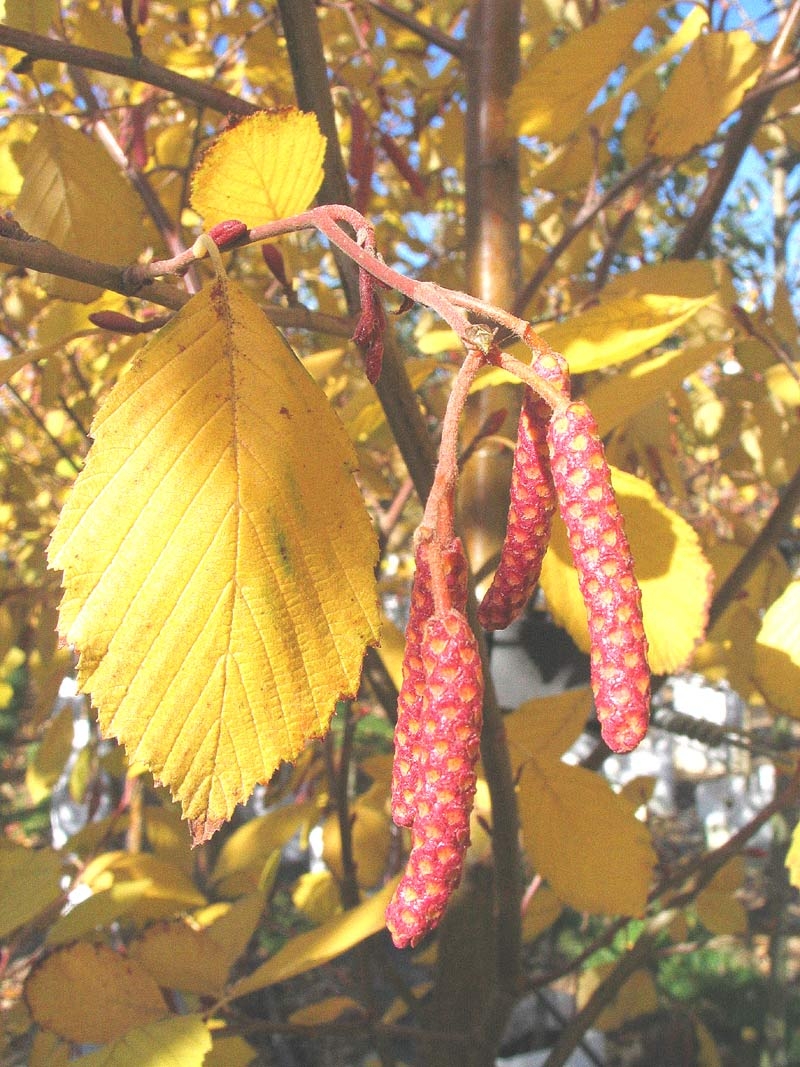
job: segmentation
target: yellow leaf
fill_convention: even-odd
[[[629,802],[634,812],[647,805],[652,798],[657,782],[655,777],[642,775],[629,780],[620,790],[618,795]]]
[[[768,368],[764,373],[765,380],[770,393],[788,408],[795,408],[800,407],[800,363],[794,363],[791,368],[782,362]],[[0,374],[4,365],[0,362]]]
[[[522,918],[522,934],[523,942],[527,944],[535,940],[543,933],[551,927],[564,911],[564,904],[548,886],[540,885],[524,912]]]
[[[57,0],[0,0],[0,20],[7,25],[14,28],[41,35],[46,35],[51,27],[58,8]]]
[[[109,926],[112,922],[117,922],[124,916],[146,895],[152,884],[148,878],[124,882],[120,882],[93,894],[73,907],[69,912],[60,916],[47,931],[45,942],[48,946],[52,947],[82,938],[87,935],[93,935],[96,929]]]
[[[696,533],[682,518],[662,504],[649,484],[625,472],[612,468],[612,478],[633,555],[636,575],[641,588],[644,624],[649,644],[649,661],[653,673],[670,673],[686,665],[699,641],[704,637],[713,571],[702,553]],[[586,612],[563,525],[559,519],[554,523],[553,534],[542,570],[541,582],[550,610],[559,625],[564,626],[582,651],[590,651]]]
[[[362,888],[373,888],[382,880],[388,859],[392,836],[390,821],[385,811],[377,810],[368,803],[359,800],[352,805],[351,812],[352,817],[351,838],[358,885]],[[342,864],[339,820],[337,814],[331,814],[325,822],[323,830],[323,858],[335,877],[342,881],[344,874]]]
[[[48,723],[44,737],[33,758],[29,763],[26,770],[26,785],[34,803],[37,804],[49,795],[61,774],[71,751],[73,738],[73,708],[68,704]]]
[[[537,758],[559,759],[579,737],[591,712],[592,696],[588,686],[526,701],[503,719],[512,766],[515,774],[532,755]]]
[[[357,394],[342,412],[342,418],[352,439],[360,443],[365,442],[386,423],[385,411],[372,385],[364,381]],[[415,391],[435,370],[440,369],[441,364],[435,360],[417,360],[406,361],[405,367],[412,387]]]
[[[377,640],[379,621],[375,589],[376,538],[353,476],[355,453],[324,395],[256,305],[235,285],[222,277],[192,299],[142,351],[101,408],[93,425],[94,444],[59,520],[50,548],[50,566],[65,570],[59,629],[80,650],[79,683],[97,706],[102,731],[124,743],[130,760],[144,763],[171,792],[193,824],[195,841],[207,839],[260,782],[268,781],[282,760],[295,760],[307,740],[325,733],[338,696],[356,693],[365,646]]]
[[[716,875],[697,897],[695,902],[698,918],[711,933],[717,935],[736,935],[746,933],[748,928],[747,913],[743,905],[735,898],[734,893],[742,889],[745,872],[744,856],[734,856]]]
[[[363,1016],[365,1008],[351,997],[343,996],[333,996],[294,1011],[289,1017],[289,1022],[298,1025],[314,1026],[332,1022],[349,1012],[355,1012]]]
[[[637,970],[624,983],[609,1006],[604,1009],[597,1020],[596,1025],[604,1031],[615,1031],[630,1021],[657,1010],[659,1003],[658,995],[652,976],[644,970]],[[607,964],[582,972],[579,978],[576,998],[579,1009],[583,1007],[595,990],[608,975],[613,968],[613,964]]]
[[[201,929],[195,929],[180,919],[149,927],[130,947],[130,956],[141,964],[160,986],[202,996],[218,996],[222,993],[231,967],[244,950],[254,931],[263,912],[264,900],[261,894],[252,893],[228,906],[219,918]]]
[[[228,1035],[224,1033],[220,1035],[213,1034],[213,1044],[211,1050],[202,1062],[204,1067],[248,1067],[256,1060],[257,1053],[255,1048],[238,1035]]]
[[[322,182],[325,139],[320,133],[316,117],[293,108],[262,112],[244,119],[220,135],[205,156],[192,177],[191,207],[203,218],[206,230],[224,220],[237,219],[252,227],[300,213],[309,207]]]
[[[800,719],[800,580],[794,580],[770,607],[764,616],[755,647],[755,660],[756,680],[769,701],[779,710]]]
[[[721,122],[738,108],[746,91],[754,84],[762,65],[762,51],[746,29],[727,32],[715,32],[704,34],[696,39],[674,73],[656,109],[650,139],[651,150],[661,156],[680,156],[706,143],[712,138]]]
[[[569,766],[556,759],[539,759],[533,753],[522,770],[519,789],[519,802],[523,841],[536,872],[545,878],[560,899],[574,908],[599,914],[640,915],[645,907],[655,857],[646,827],[636,819],[628,802],[613,793],[608,783],[596,774],[578,766]]]
[[[658,9],[659,3],[652,0],[630,0],[626,4],[608,11],[593,24],[572,35],[560,46],[548,52],[523,74],[514,88],[509,107],[510,120],[516,133],[558,143],[574,130],[584,118],[591,103],[610,75],[623,60],[634,39]]]
[[[341,896],[333,875],[328,869],[304,873],[298,878],[293,887],[291,895],[294,906],[311,922],[318,926],[326,922],[342,911]]]
[[[78,1067],[163,1067],[208,1067],[211,1061],[209,1051],[212,1047],[212,1037],[202,1017],[198,1015],[182,1015],[136,1027],[106,1047],[70,1062]],[[225,1067],[237,1067],[250,1061],[244,1060],[228,1060]]]
[[[695,298],[651,293],[633,297],[621,297],[604,301],[541,333],[547,342],[567,360],[572,374],[579,374],[621,364],[649,350],[663,341],[711,302],[712,297]]]
[[[163,918],[188,907],[197,907],[206,903],[205,898],[188,875],[178,868],[148,853],[130,853],[119,851],[113,851],[101,855],[90,861],[82,871],[80,881],[96,892],[107,889],[114,884],[143,881],[148,883],[141,899],[132,902],[128,913],[133,921],[141,923],[150,920]]]
[[[381,641],[378,654],[398,691],[402,683],[402,666],[405,644],[405,637],[402,631],[386,616],[382,614],[381,621]]]
[[[3,842],[0,846],[0,939],[5,939],[16,929],[35,919],[58,900],[61,894],[60,881],[62,861],[58,853],[48,848],[36,850]]]
[[[792,842],[786,857],[786,866],[789,872],[789,877],[791,885],[800,890],[800,822],[794,828],[792,838]]]
[[[217,896],[234,896],[241,892],[254,889],[264,864],[270,855],[284,846],[297,832],[313,823],[318,815],[318,807],[313,801],[282,806],[246,823],[235,831],[225,842],[221,850],[210,879]]]
[[[304,973],[335,958],[384,928],[386,908],[400,877],[393,879],[376,894],[356,907],[331,920],[318,928],[295,937],[253,973],[234,984],[230,992],[231,997],[239,997]]]
[[[719,341],[706,344],[669,351],[604,379],[586,395],[586,401],[594,415],[603,437],[612,429],[622,424],[667,392],[678,387],[685,378],[720,354],[721,347]]]
[[[694,1022],[698,1045],[698,1050],[696,1062],[696,1067],[722,1067],[722,1059],[719,1048],[713,1036],[699,1018],[695,1017]]]
[[[53,952],[33,971],[26,984],[26,997],[32,1016],[39,1025],[73,1042],[84,1044],[101,1044],[115,1040],[133,1028],[161,1019],[169,1012],[155,981],[139,963],[122,957],[106,946],[80,942]]]
[[[109,156],[97,142],[57,119],[43,117],[36,135],[25,151],[22,166],[24,182],[13,213],[18,221],[29,232],[54,244],[59,248],[88,258],[121,265],[134,260],[146,240],[140,220],[140,205],[133,191]],[[97,287],[48,275],[39,275],[37,281],[53,296],[84,302],[96,299],[101,294]]]
[[[34,1034],[27,1061],[26,1067],[68,1067],[72,1061],[70,1057],[70,1045],[46,1030],[38,1029]]]

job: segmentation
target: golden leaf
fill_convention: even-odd
[[[756,680],[765,695],[774,707],[796,718],[800,718],[800,580],[794,580],[769,608],[764,616],[755,647],[755,666]]]
[[[635,572],[641,588],[644,624],[649,644],[649,661],[653,673],[670,673],[686,665],[698,643],[704,636],[708,612],[712,569],[702,553],[696,533],[682,518],[662,504],[650,484],[612,467],[612,477],[634,560]],[[541,583],[550,609],[557,623],[565,627],[581,650],[589,652],[589,639],[586,613],[563,524],[557,519],[542,570]]]
[[[582,768],[565,764],[560,758],[579,735],[591,709],[591,694],[587,688],[528,701],[504,718],[513,770],[520,775],[519,802],[523,841],[536,872],[546,878],[559,900],[578,909],[607,914],[639,914],[644,906],[655,857],[646,827],[636,820],[630,800],[614,793],[606,780]]]
[[[0,0],[0,20],[7,25],[25,31],[42,35],[46,35],[50,29],[58,9],[57,0]]]
[[[254,972],[237,982],[230,991],[230,997],[239,997],[304,973],[337,957],[365,939],[383,929],[385,925],[385,910],[399,880],[398,876],[366,901],[315,929],[296,936]]]
[[[657,1010],[660,1002],[653,978],[647,971],[637,970],[625,981],[609,1006],[602,1011],[595,1024],[604,1031],[614,1031],[634,1019]],[[597,988],[613,969],[614,964],[605,964],[585,971],[579,976],[576,1000],[579,1009],[583,1007]]]
[[[136,924],[169,916],[180,910],[205,904],[205,898],[189,876],[179,868],[149,853],[130,853],[118,850],[101,854],[90,861],[81,872],[80,882],[97,893],[116,885],[138,884],[139,890],[125,897],[126,903],[125,911]]]
[[[534,752],[539,759],[546,758],[559,759],[579,737],[591,713],[592,695],[588,686],[526,701],[503,719],[512,766],[515,773],[523,766]]]
[[[352,998],[347,996],[331,996],[315,1003],[303,1007],[293,1012],[289,1017],[289,1022],[298,1025],[316,1026],[334,1021],[349,1012],[355,1012],[361,1015],[365,1014],[365,1008]]]
[[[698,918],[709,931],[716,935],[734,935],[746,933],[748,928],[747,912],[743,905],[735,897],[735,892],[742,889],[745,872],[744,856],[733,857],[715,876],[697,897],[695,902]]]
[[[201,1016],[189,1014],[170,1018],[134,1028],[106,1047],[70,1062],[78,1067],[173,1067],[208,1067],[210,1061],[207,1055],[212,1047],[212,1038],[208,1028]],[[224,1067],[234,1067],[234,1060],[227,1060]]]
[[[800,822],[794,828],[792,838],[792,842],[786,857],[786,866],[789,872],[790,883],[796,888],[800,889]]]
[[[238,1035],[217,1032],[212,1035],[213,1043],[211,1050],[202,1062],[204,1067],[249,1067],[256,1059],[257,1053],[255,1048]]]
[[[44,941],[50,948],[94,934],[97,928],[107,927],[111,924],[118,921],[146,896],[152,884],[150,880],[146,878],[115,883],[107,888],[94,893],[86,899],[81,901],[61,916],[49,927]]]
[[[553,925],[563,912],[564,904],[548,886],[540,885],[532,899],[527,905],[522,916],[522,938],[524,943],[528,944],[536,939]]]
[[[24,182],[14,210],[14,216],[24,229],[64,250],[88,258],[121,265],[134,260],[146,239],[140,220],[140,205],[132,189],[109,156],[97,142],[68,126],[65,122],[45,116],[41,119],[38,132],[25,151],[22,163]],[[96,299],[101,291],[94,286],[49,275],[39,275],[37,281],[53,296],[84,302]]]
[[[294,905],[313,925],[321,925],[342,912],[341,895],[333,875],[329,869],[303,873],[297,880],[292,888],[291,897]]]
[[[697,298],[649,293],[636,296],[622,296],[606,300],[541,333],[549,345],[564,356],[572,374],[579,374],[621,364],[657,346],[712,301],[711,296]]]
[[[72,749],[74,730],[72,705],[65,705],[47,725],[43,739],[26,770],[26,785],[34,804],[38,804],[49,795],[63,771]]]
[[[37,850],[5,843],[0,846],[0,938],[4,939],[19,927],[35,919],[58,900],[61,894],[60,879],[62,871],[62,860],[58,853],[48,848]]]
[[[180,802],[184,817],[193,820],[195,842],[207,838],[283,761],[295,759],[308,739],[325,733],[338,696],[356,693],[365,646],[376,641],[379,623],[373,570],[378,545],[354,478],[355,453],[322,392],[255,304],[235,285],[222,277],[201,292],[142,350],[97,415],[92,430],[95,441],[60,518],[50,549],[50,565],[65,571],[59,630],[80,651],[79,682],[97,707],[102,731],[124,743],[130,760],[144,763]]]
[[[572,35],[559,47],[549,51],[522,75],[515,87],[510,102],[510,119],[516,133],[558,143],[583,120],[590,105],[610,75],[624,58],[634,39],[658,9],[658,3],[653,0],[630,0],[625,5],[608,11],[593,24]]]
[[[150,927],[130,945],[130,956],[138,961],[157,982],[159,986],[204,996],[220,996],[232,965],[245,949],[263,912],[265,898],[259,893],[252,893],[227,906],[223,914],[203,929],[194,929],[181,918]]]
[[[727,32],[713,32],[702,35],[695,40],[673,75],[656,109],[650,139],[652,151],[661,156],[680,156],[706,143],[712,138],[721,122],[738,108],[746,91],[754,84],[762,64],[762,51],[746,29]]]
[[[280,806],[255,819],[249,820],[226,839],[218,857],[210,879],[216,896],[230,897],[255,889],[264,864],[270,855],[284,846],[298,831],[308,827],[316,821],[319,811],[315,802],[308,801]]]
[[[360,799],[351,806],[352,826],[352,847],[358,885],[366,889],[376,886],[384,875],[392,838],[391,824],[386,811],[379,810]],[[326,819],[323,829],[323,858],[335,877],[341,881],[344,876],[342,861],[341,836],[338,816],[334,813]]]
[[[322,182],[325,139],[320,133],[316,117],[293,108],[261,113],[246,118],[219,136],[194,173],[191,196],[192,207],[203,218],[206,229],[229,219],[237,219],[252,227],[300,213],[309,207]]]
[[[32,1016],[39,1025],[73,1042],[84,1044],[101,1044],[115,1040],[133,1028],[161,1019],[169,1012],[155,981],[140,964],[121,956],[106,946],[80,942],[65,948],[58,949],[36,966],[26,984],[26,997]]]
[[[664,353],[604,379],[586,394],[586,401],[595,416],[601,435],[605,436],[612,429],[622,424],[670,390],[678,388],[683,379],[720,355],[721,346],[718,341],[696,346],[682,348]]]
[[[636,819],[628,802],[615,794],[604,779],[584,768],[568,765],[556,759],[539,759],[532,754],[523,769],[518,790],[523,841],[535,870],[545,878],[560,899],[576,909],[601,914],[640,916],[644,909],[655,859],[647,828]]]

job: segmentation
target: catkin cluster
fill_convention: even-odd
[[[396,824],[412,827],[412,848],[406,869],[387,910],[387,925],[397,947],[412,946],[437,925],[460,878],[469,841],[469,820],[475,792],[482,718],[483,680],[479,649],[463,611],[466,601],[466,562],[460,542],[456,539],[441,551],[425,539],[417,546],[417,563],[398,706],[392,791],[392,811]],[[435,613],[429,553],[440,552],[436,565],[443,569],[451,604],[447,611]]]
[[[486,629],[504,628],[519,615],[538,580],[556,507],[564,520],[586,608],[591,647],[591,679],[602,736],[612,750],[625,753],[639,743],[647,728],[650,682],[639,588],[597,425],[585,403],[568,401],[567,373],[562,359],[552,352],[540,360],[536,368],[555,388],[552,406],[529,389],[522,406],[512,474],[508,526],[496,574],[480,608],[479,619]],[[474,797],[482,715],[483,683],[478,646],[464,614],[467,594],[467,563],[458,538],[444,544],[429,533],[419,537],[396,728],[391,810],[396,824],[412,828],[412,847],[407,867],[387,909],[387,925],[398,947],[412,946],[437,925],[460,878],[469,841],[469,819]]]
[[[646,733],[649,711],[650,685],[646,639],[642,623],[641,594],[633,572],[633,562],[596,422],[585,402],[569,402],[553,415],[542,400],[528,398],[523,406],[512,477],[508,527],[497,572],[480,608],[479,617],[486,629],[504,628],[521,612],[538,578],[549,538],[551,518],[557,505],[565,524],[587,614],[591,648],[591,681],[603,738],[614,752],[626,752],[635,747]]]

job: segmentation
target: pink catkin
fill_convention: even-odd
[[[530,389],[526,388],[519,419],[510,490],[510,502],[506,532],[497,569],[492,582],[480,605],[478,616],[482,626],[488,630],[505,629],[521,614],[539,579],[542,563],[550,537],[552,519],[556,506],[547,440],[547,428],[550,418],[550,407]],[[568,372],[563,359],[556,352],[545,352],[536,360],[535,370],[545,379],[566,393],[568,386]]]
[[[469,842],[469,819],[474,799],[482,717],[483,680],[480,656],[475,638],[463,613],[453,609],[428,620],[423,629],[421,644],[424,684],[423,707],[427,754],[423,772],[417,783],[412,850],[405,872],[386,911],[387,925],[397,947],[413,946],[439,923],[452,893],[459,883]]]
[[[562,518],[565,523],[587,613],[591,647],[591,679],[602,736],[613,752],[628,752],[637,745],[646,733],[649,715],[650,675],[647,659],[647,642],[642,623],[641,594],[634,573],[630,549],[614,493],[597,425],[587,405],[575,401],[553,417],[548,434],[552,472]]]
[[[414,821],[418,775],[425,752],[419,741],[423,731],[423,700],[425,681],[421,648],[424,626],[434,613],[433,591],[428,552],[435,551],[429,537],[420,540],[415,553],[416,571],[413,585],[403,664],[403,679],[398,697],[392,784],[392,817],[397,826],[412,826]],[[461,542],[456,537],[442,553],[442,565],[453,606],[463,611],[467,595],[467,563]]]

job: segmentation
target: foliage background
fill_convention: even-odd
[[[168,1052],[185,1064],[340,1054],[424,1063],[492,1062],[513,1001],[563,982],[583,1008],[560,1028],[548,1064],[562,1063],[592,1022],[668,1053],[667,1032],[700,1063],[794,1063],[797,1003],[788,994],[799,848],[790,849],[800,646],[796,606],[798,417],[796,255],[798,128],[797,3],[763,7],[524,2],[406,3],[68,2],[5,0],[0,31],[4,70],[0,156],[2,299],[0,694],[6,731],[5,839],[1,859],[5,1054],[32,1063],[64,1063],[75,1050],[89,1063],[137,1063]],[[704,735],[706,744],[733,741],[776,768],[778,796],[721,849],[634,818],[653,783],[615,795],[598,772],[608,753],[595,743],[579,768],[560,760],[590,717],[587,689],[512,710],[486,732],[470,874],[439,935],[410,971],[387,949],[382,913],[404,850],[387,817],[391,724],[403,638],[385,620],[380,651],[369,651],[359,701],[340,705],[334,733],[280,773],[260,799],[264,812],[191,853],[186,830],[165,794],[84,724],[90,744],[73,749],[73,703],[50,715],[72,657],[55,636],[60,580],[45,568],[45,552],[68,489],[85,460],[95,411],[147,340],[96,327],[89,314],[114,310],[157,325],[209,277],[203,264],[130,297],[122,271],[140,256],[171,257],[190,246],[204,224],[191,199],[191,173],[229,116],[295,105],[316,114],[328,142],[318,203],[354,203],[375,223],[379,252],[397,271],[469,293],[525,316],[569,359],[577,393],[588,399],[606,436],[645,593],[656,674],[693,670],[734,687],[751,709],[743,732]],[[358,453],[359,481],[381,542],[380,593],[386,606],[407,594],[411,536],[432,478],[436,434],[459,349],[430,311],[418,308],[394,321],[377,391],[366,382],[352,336],[359,295],[354,270],[311,232],[280,238],[281,267],[251,247],[230,253],[226,269],[286,334],[333,405]],[[517,392],[494,372],[481,379],[464,422],[459,512],[478,585],[488,577],[502,539]],[[581,612],[557,540],[542,577],[547,610],[581,645]],[[65,789],[97,819],[56,849],[48,838],[53,788]],[[321,825],[326,871],[299,873],[280,858],[283,845]],[[749,837],[770,818],[774,833],[766,857],[747,854]],[[722,998],[743,987],[735,1026]],[[553,657],[554,631],[543,627],[539,659]],[[500,408],[508,415],[484,438],[479,431]],[[716,583],[708,620],[708,558]],[[500,720],[489,696],[487,723]]]

